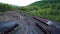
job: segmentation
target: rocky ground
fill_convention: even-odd
[[[18,19],[20,14],[19,11],[7,11],[3,13],[0,13],[0,21],[4,21],[13,20],[17,20]]]
[[[22,11],[8,11],[4,13],[0,13],[0,21],[3,21],[4,22],[4,21],[9,21],[8,23],[11,22],[11,25],[12,23],[15,23],[15,22],[20,25],[12,31],[11,32],[9,32],[9,34],[46,34],[46,30],[45,31],[44,30],[42,31],[41,27],[40,28],[38,26],[36,26],[36,23],[37,23],[44,28],[43,29],[46,29],[47,27],[49,27],[51,32],[53,32],[57,34],[57,33],[60,34],[60,29],[59,28],[56,28],[57,25],[55,22],[52,24],[55,25],[55,27],[53,26],[51,30],[50,26],[48,26],[46,27],[43,23],[40,22],[40,21],[38,21],[32,18],[32,17],[23,13]],[[50,34],[48,30],[48,34]],[[12,20],[12,21],[9,20]],[[12,21],[14,21],[12,22]],[[55,24],[54,23],[55,23]],[[60,25],[60,24],[59,24]],[[52,30],[53,29],[53,30]],[[55,29],[55,30],[54,29]],[[57,30],[58,29],[58,30]],[[59,30],[59,31],[58,30]],[[53,34],[53,33],[52,34]]]
[[[1,16],[0,21],[6,21],[13,20],[19,24],[20,25],[8,34],[41,34],[39,33],[44,34],[36,25],[35,23],[37,22],[33,20],[35,19],[33,19],[29,16],[22,13],[18,11],[19,12],[15,11],[8,11],[4,13],[3,14],[2,16],[2,12],[0,16],[0,18]]]

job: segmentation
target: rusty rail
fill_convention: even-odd
[[[40,27],[40,31],[41,29],[44,33],[45,34],[51,34],[51,31],[49,30],[51,30],[49,26],[47,26],[49,25],[45,23],[49,21],[50,20],[46,19],[37,17],[33,17],[33,19],[34,19],[40,22],[41,23],[36,23],[36,25],[39,29]]]

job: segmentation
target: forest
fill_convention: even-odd
[[[0,3],[0,12],[3,12],[11,10],[21,10],[25,13],[32,16],[38,16],[44,18],[45,18],[56,21],[60,22],[60,1],[58,0],[41,0],[43,1],[38,1],[27,6],[22,6],[24,7],[20,6],[10,5],[8,4]]]
[[[33,3],[28,6],[24,7],[22,10],[26,11],[24,12],[26,13],[33,16],[37,16],[45,18],[52,20],[54,20],[60,22],[60,1],[59,0],[47,1],[43,0],[45,1],[40,1]]]

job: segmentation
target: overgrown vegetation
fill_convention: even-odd
[[[38,16],[52,20],[59,21],[60,23],[60,1],[39,1],[37,2],[31,4],[31,5],[24,7],[23,6],[23,10],[26,11],[24,12],[30,15],[37,16]]]
[[[52,20],[54,20],[60,22],[60,1],[58,0],[52,0],[54,1],[50,0],[52,1],[48,0],[42,0],[44,1],[40,1],[30,4],[29,6],[21,7],[11,5],[5,4],[1,4],[0,2],[0,13],[1,11],[12,10],[22,10],[27,14],[34,16],[37,16],[45,18]]]
[[[19,10],[21,8],[18,6],[8,4],[0,3],[0,12],[3,12],[11,10]]]

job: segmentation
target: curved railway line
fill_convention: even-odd
[[[16,20],[11,20],[11,21],[4,21],[4,22],[0,22],[0,24],[2,24],[2,25],[0,25],[0,34],[3,34],[1,33],[3,30],[4,34],[60,34],[60,27],[59,26],[60,26],[60,24],[55,23],[54,21],[51,21],[47,19],[41,18],[42,17],[32,16],[32,17],[22,13],[18,16],[17,17],[20,17],[17,19],[17,21]],[[12,17],[16,17],[16,16],[14,16],[12,15]],[[7,29],[7,31],[5,30],[4,29]],[[3,15],[3,14],[0,14],[0,15]],[[1,28],[3,28],[2,30]],[[4,24],[4,23],[6,23]],[[5,25],[3,26],[3,25]],[[11,15],[10,16],[11,16]],[[16,23],[15,22],[16,22]],[[9,25],[10,24],[10,25]]]

